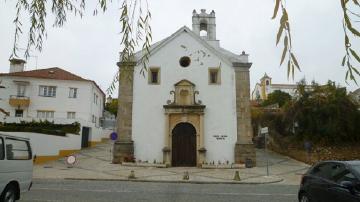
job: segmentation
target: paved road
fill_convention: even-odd
[[[146,201],[163,202],[167,201],[176,202],[228,202],[282,202],[296,202],[296,195],[298,186],[292,185],[275,184],[267,185],[243,185],[209,184],[192,184],[170,183],[153,183],[110,181],[90,181],[54,180],[36,180],[31,191],[23,194],[21,202],[28,202],[38,201],[49,202],[75,202],[79,201],[90,202],[98,202],[102,201],[109,202],[122,201],[126,202],[137,201]]]

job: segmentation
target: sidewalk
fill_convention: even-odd
[[[78,162],[71,169],[64,163],[64,159],[59,160],[40,165],[34,165],[34,178],[45,179],[102,180],[127,180],[132,170],[136,177],[133,181],[169,182],[200,183],[237,183],[256,184],[277,183],[298,185],[300,180],[301,175],[308,167],[307,165],[284,156],[279,155],[272,152],[269,153],[269,167],[270,175],[266,177],[266,156],[263,150],[257,150],[257,161],[258,167],[247,169],[202,169],[193,167],[189,168],[178,167],[168,168],[127,167],[111,163],[111,143],[100,144],[93,148],[85,149],[76,154]],[[239,171],[241,180],[237,181],[233,181],[235,171]],[[183,180],[183,176],[185,172],[189,172],[189,180]]]

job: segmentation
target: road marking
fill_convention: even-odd
[[[219,195],[238,196],[296,196],[297,194],[277,193],[254,193],[250,192],[246,193],[227,193],[223,192],[217,193],[212,192],[210,193],[202,192],[198,193],[186,192],[187,193],[185,194],[200,195]],[[34,188],[31,190],[40,190],[45,191],[43,190],[50,191],[71,191],[90,192],[110,193],[137,193],[141,191],[118,190],[109,190],[99,189],[95,190],[83,189],[71,189],[63,188],[59,189],[51,188]],[[151,192],[142,190],[141,192],[144,193],[149,193],[166,194],[170,194],[170,192]],[[171,194],[181,194],[186,193],[184,192],[171,192]]]

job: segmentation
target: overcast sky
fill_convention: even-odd
[[[294,80],[288,80],[285,66],[279,67],[280,56],[282,51],[281,47],[276,47],[275,42],[276,33],[278,29],[278,18],[275,22],[271,20],[274,4],[273,0],[162,0],[149,0],[150,8],[153,17],[151,23],[153,33],[154,43],[170,35],[184,25],[191,27],[191,19],[193,9],[199,10],[204,7],[208,12],[215,9],[217,24],[217,37],[220,41],[221,46],[239,55],[243,50],[250,54],[250,59],[253,64],[251,71],[251,90],[265,72],[273,78],[273,83],[294,83],[304,77],[309,81],[314,80],[324,84],[328,79],[334,80],[352,91],[358,87],[354,84],[346,85],[344,81],[345,70],[341,65],[341,61],[344,54],[343,41],[342,19],[340,6],[340,2],[335,0],[287,0],[293,35],[293,46],[303,72],[297,72]],[[38,68],[44,68],[57,66],[83,77],[94,80],[106,91],[116,70],[116,65],[120,45],[119,2],[115,0],[109,7],[106,13],[92,16],[93,1],[88,1],[87,7],[88,11],[84,18],[69,17],[67,24],[62,28],[53,28],[50,21],[47,28],[48,37],[44,44],[43,52],[32,52],[37,58]],[[15,6],[14,1],[0,1],[0,72],[9,72],[9,59],[13,43],[14,26],[12,22],[15,15]],[[36,69],[36,57],[30,57],[25,70]],[[26,36],[24,34],[21,47],[25,47]],[[22,22],[26,25],[29,20],[25,18]]]

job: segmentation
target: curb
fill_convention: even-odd
[[[111,179],[91,178],[32,178],[35,180],[64,180],[73,181],[77,180],[82,181],[109,181],[130,182],[137,182],[158,183],[169,183],[190,184],[246,184],[250,185],[265,184],[269,184],[281,182],[285,179],[278,177],[277,178],[279,179],[274,179],[273,181],[265,182],[256,182],[236,181],[194,181],[188,180],[190,181],[180,180],[154,180],[134,179]]]

